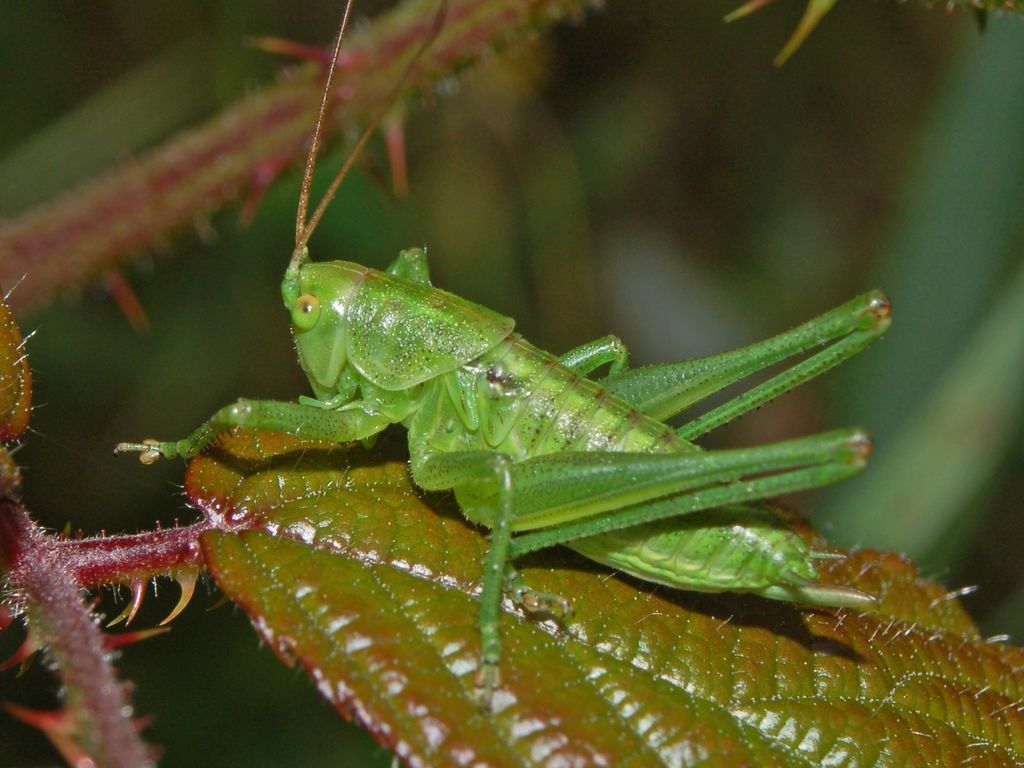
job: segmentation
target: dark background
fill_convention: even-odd
[[[381,268],[405,246],[428,245],[436,284],[515,317],[528,338],[556,352],[611,331],[625,339],[636,363],[673,360],[719,351],[776,333],[874,286],[889,290],[896,306],[892,334],[857,361],[714,434],[708,444],[748,445],[856,423],[869,427],[879,444],[868,473],[840,488],[792,499],[837,543],[911,551],[926,573],[952,588],[980,585],[966,604],[988,634],[1024,632],[1022,573],[1024,473],[1020,382],[1024,376],[1024,292],[1021,285],[1024,181],[1024,22],[992,17],[983,35],[972,14],[897,3],[841,3],[781,71],[770,64],[803,11],[798,2],[781,2],[733,26],[720,21],[729,4],[637,1],[607,8],[445,84],[433,107],[411,113],[407,130],[412,194],[398,202],[387,191],[380,145],[371,150],[371,172],[353,175],[311,244],[315,259],[345,258]],[[297,174],[290,174],[271,190],[251,227],[239,229],[235,207],[147,254],[126,272],[150,319],[150,333],[136,334],[101,290],[88,288],[20,321],[24,331],[39,330],[28,346],[35,377],[33,431],[18,457],[26,471],[25,502],[50,527],[133,532],[196,517],[181,495],[181,464],[142,467],[110,455],[118,439],[182,436],[219,406],[241,395],[290,399],[307,390],[293,353],[277,288],[292,239]],[[66,3],[12,4],[0,32],[5,117],[0,123],[0,216],[8,217],[133,154],[272,78],[281,60],[242,45],[257,33],[323,44],[333,35],[339,3]],[[389,758],[357,730],[348,729],[298,672],[280,666],[233,607],[214,609],[216,589],[204,587],[170,633],[126,650],[117,664],[133,683],[138,710],[154,718],[145,736],[166,751],[161,765],[387,765]],[[56,761],[42,736],[0,714],[0,766],[36,766]],[[0,675],[0,700],[52,707],[55,687],[39,664],[24,675]],[[146,600],[138,625],[151,626],[175,603],[178,588],[161,582],[158,597]],[[103,608],[111,616],[125,601],[104,591]]]

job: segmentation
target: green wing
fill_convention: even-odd
[[[348,358],[364,376],[385,390],[402,390],[458,368],[479,356],[508,336],[514,328],[514,321],[479,305],[438,289],[414,283],[400,277],[374,272],[363,283],[348,309]]]

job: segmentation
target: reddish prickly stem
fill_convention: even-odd
[[[204,125],[175,137],[170,142],[56,201],[30,211],[0,227],[0,285],[10,285],[27,273],[27,279],[12,298],[20,308],[50,300],[62,287],[80,285],[111,268],[114,264],[165,241],[169,234],[210,214],[246,190],[261,165],[278,158],[299,159],[304,153],[321,78],[320,67],[309,67],[237,104]],[[425,57],[406,92],[421,90],[478,60],[484,53],[568,15],[577,14],[590,0],[541,0],[534,3],[451,0],[448,22],[463,31],[441,39]],[[378,19],[339,61],[339,85],[332,92],[330,132],[360,124],[387,98],[395,79],[395,69],[429,29],[437,4],[424,1],[412,15],[408,10]]]
[[[392,179],[392,189],[395,196],[400,199],[407,196],[409,187],[408,182],[408,170],[404,124],[404,117],[400,115],[387,121],[384,130]]]
[[[269,188],[292,160],[286,156],[269,158],[254,169],[249,183],[248,192],[241,208],[238,219],[240,226],[245,227],[249,226],[254,219],[260,204]]]
[[[201,565],[199,535],[213,526],[204,520],[191,525],[131,535],[105,536],[75,540],[61,539],[53,544],[62,562],[80,586],[86,588],[115,583],[128,583],[133,580]]]
[[[130,711],[124,686],[118,682],[107,660],[106,648],[99,629],[79,598],[80,587],[58,550],[61,542],[47,535],[35,525],[21,506],[9,499],[0,501],[0,544],[10,583],[16,592],[23,596],[25,613],[40,641],[45,642],[63,678],[67,692],[68,712],[74,720],[73,732],[89,740],[89,749],[99,764],[129,768],[152,765],[152,761],[131,720],[125,713]],[[66,743],[59,743],[51,731],[46,732],[61,750],[76,742],[64,733]]]

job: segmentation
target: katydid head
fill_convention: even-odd
[[[303,259],[294,269],[290,266],[281,286],[282,296],[286,309],[290,312],[292,329],[300,364],[307,376],[317,397],[328,398],[336,394],[339,377],[348,361],[347,348],[347,315],[349,306],[365,277],[366,270],[358,265],[342,262],[311,263],[304,249]]]
[[[317,397],[328,399],[336,394],[338,381],[347,362],[346,315],[349,303],[366,277],[366,269],[354,264],[337,261],[316,264],[309,260],[309,239],[355,160],[408,83],[420,58],[441,31],[447,6],[446,0],[441,0],[432,28],[378,111],[361,133],[308,220],[309,194],[331,94],[331,85],[353,0],[347,0],[341,20],[309,148],[295,219],[295,246],[281,285],[281,293],[292,320],[292,330],[301,365]]]
[[[327,73],[318,114],[305,166],[296,215],[295,245],[281,285],[281,291],[285,306],[291,315],[292,326],[301,365],[309,378],[317,397],[329,398],[336,394],[336,386],[347,361],[346,322],[347,307],[366,274],[363,268],[343,262],[312,263],[309,258],[308,242],[328,206],[359,154],[405,87],[420,58],[440,32],[446,14],[447,0],[442,0],[432,29],[406,67],[402,76],[364,129],[307,221],[311,185],[331,93],[331,85],[353,1],[347,0]]]

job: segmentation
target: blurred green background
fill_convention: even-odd
[[[711,436],[710,445],[748,445],[856,423],[869,427],[879,443],[867,474],[839,488],[790,500],[838,544],[910,551],[925,573],[952,588],[979,585],[966,604],[987,634],[1024,633],[1022,384],[1024,364],[1024,25],[1019,18],[991,18],[983,35],[972,16],[895,3],[840,3],[785,68],[770,65],[803,10],[798,2],[781,2],[734,26],[721,23],[729,4],[633,1],[593,14],[445,84],[431,107],[412,112],[407,126],[412,193],[398,202],[388,193],[382,147],[370,152],[369,172],[352,176],[312,243],[314,259],[346,258],[381,268],[406,246],[428,245],[436,284],[513,316],[530,339],[556,352],[608,332],[620,334],[638,364],[698,356],[767,337],[876,285],[889,291],[896,307],[891,335],[860,359]],[[271,189],[251,227],[239,229],[236,206],[178,235],[125,271],[152,323],[148,334],[135,333],[102,290],[90,288],[22,318],[35,378],[33,431],[18,456],[26,470],[25,503],[46,526],[129,532],[196,518],[181,495],[181,464],[147,467],[110,456],[118,439],[182,436],[218,407],[240,395],[291,399],[307,390],[293,355],[277,287],[290,247],[298,179],[293,172]],[[0,29],[5,116],[0,123],[0,216],[9,217],[159,140],[270,80],[282,61],[243,45],[249,35],[272,35],[323,44],[333,35],[339,3],[136,2],[12,4]],[[170,633],[124,651],[118,667],[135,685],[138,710],[154,718],[145,735],[164,750],[162,765],[298,766],[388,764],[389,758],[359,731],[346,728],[303,678],[260,647],[244,616],[203,589]],[[56,761],[42,736],[0,714],[0,766],[36,766]],[[37,664],[26,674],[0,676],[0,699],[43,708],[54,703],[51,678]],[[145,602],[139,627],[157,622],[178,598],[175,585],[161,583],[158,597]],[[104,610],[124,604],[106,591]]]

